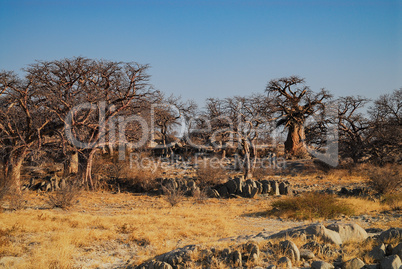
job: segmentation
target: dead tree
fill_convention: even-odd
[[[289,131],[285,143],[285,152],[291,155],[299,155],[303,156],[306,152],[305,139],[305,128],[304,126],[307,118],[315,113],[319,110],[325,108],[325,101],[331,98],[331,95],[323,89],[318,93],[312,92],[309,87],[305,85],[305,80],[297,76],[292,76],[271,80],[266,87],[266,91],[269,97],[273,99],[274,104],[276,111],[277,126],[284,126]]]
[[[245,178],[251,178],[256,162],[258,145],[256,143],[261,133],[268,130],[263,126],[269,123],[270,113],[272,112],[271,107],[267,106],[270,102],[266,101],[267,96],[257,95],[253,95],[249,97],[235,97],[223,99],[207,99],[207,115],[209,115],[210,139],[214,144],[214,147],[224,151],[226,147],[235,147],[241,151],[243,156],[243,168]]]
[[[342,97],[338,99],[338,115],[339,143],[340,155],[344,158],[348,157],[352,159],[355,164],[367,155],[367,149],[369,138],[369,134],[370,122],[359,110],[363,108],[370,100],[366,98],[358,96],[357,97],[350,96],[346,97]]]
[[[21,170],[23,163],[32,150],[40,148],[43,137],[51,134],[62,126],[53,120],[55,119],[43,108],[43,98],[37,90],[35,82],[32,78],[21,79],[12,72],[0,72],[0,141],[3,166],[3,172],[6,185],[19,193],[21,185]]]
[[[173,95],[166,97],[161,93],[159,92],[157,99],[153,102],[151,110],[152,110],[152,119],[155,129],[150,131],[154,132],[153,133],[155,139],[155,132],[160,138],[161,144],[156,147],[162,147],[163,155],[168,158],[170,152],[172,154],[172,144],[177,143],[180,139],[175,132],[175,128],[184,128],[179,136],[184,136],[186,131],[186,123],[188,119],[189,115],[193,114],[196,108],[196,104],[191,101],[184,102],[178,97],[174,97]]]
[[[126,63],[106,61],[97,61],[81,57],[47,62],[38,62],[26,69],[29,78],[34,81],[38,90],[44,96],[43,105],[49,112],[54,114],[65,127],[65,135],[71,146],[77,149],[83,158],[80,167],[83,172],[83,182],[93,188],[91,174],[93,158],[98,149],[108,144],[108,134],[113,133],[115,136],[115,122],[118,116],[139,103],[148,95],[151,90],[149,84],[148,66],[135,63]],[[128,122],[122,121],[119,125],[124,125]],[[118,142],[119,138],[114,140]]]
[[[402,161],[402,88],[394,91],[392,94],[385,94],[380,96],[369,109],[369,112],[371,124],[371,138],[368,145],[370,157],[373,161],[382,165],[388,162],[393,163]]]

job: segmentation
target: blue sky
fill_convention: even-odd
[[[201,104],[208,97],[225,97],[235,95],[245,95],[255,92],[263,92],[268,81],[272,79],[292,75],[300,75],[314,91],[324,87],[336,96],[359,95],[375,98],[381,94],[402,87],[402,1],[226,1],[222,0],[130,1],[78,1],[0,0],[0,69],[17,71],[37,60],[51,60],[81,56],[118,61],[134,61],[150,65],[151,81],[156,88],[170,94],[180,95],[185,99],[193,99]]]

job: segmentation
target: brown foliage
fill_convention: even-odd
[[[167,185],[169,186],[162,186],[163,191],[165,194],[164,198],[172,207],[177,205],[184,200],[184,193],[180,188],[176,188],[172,185]]]
[[[402,176],[401,172],[402,168],[401,166],[393,165],[388,165],[383,167],[374,167],[368,168],[367,173],[369,180],[368,184],[376,191],[381,194],[388,194],[395,193],[401,190],[402,184]]]
[[[209,161],[199,164],[197,171],[197,182],[200,188],[203,189],[215,186],[224,182],[226,178],[226,174],[224,169],[221,167],[216,166],[212,165]]]
[[[76,200],[80,195],[80,188],[76,185],[69,183],[71,184],[67,184],[64,188],[49,195],[47,203],[53,208],[58,208],[67,209],[71,207],[75,204]]]

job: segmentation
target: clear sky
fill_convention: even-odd
[[[337,96],[360,95],[374,98],[402,87],[402,1],[333,1],[264,1],[192,0],[161,1],[152,0],[116,1],[97,0],[90,1],[0,0],[0,69],[17,71],[36,60],[53,60],[77,56],[118,61],[133,61],[151,65],[152,82],[156,89],[194,100],[201,104],[208,97],[224,97],[236,95],[246,95],[253,92],[263,92],[268,81],[272,79],[292,75],[300,75],[314,91],[324,87]]]

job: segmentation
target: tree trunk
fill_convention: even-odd
[[[94,185],[93,184],[92,177],[92,173],[93,159],[94,155],[98,149],[99,148],[94,148],[90,149],[87,149],[82,152],[84,158],[80,159],[79,162],[79,175],[81,179],[81,184],[90,188],[88,189],[93,189]]]
[[[304,142],[305,140],[305,133],[304,126],[300,124],[301,125],[294,125],[289,127],[287,139],[285,142],[285,152],[290,154],[294,156],[295,155],[303,154],[307,152]]]
[[[89,186],[91,190],[94,190],[94,185],[92,179],[92,174],[93,158],[95,154],[98,149],[99,148],[93,148],[90,152],[88,156],[87,162],[86,164],[85,179],[84,183],[85,183]]]
[[[79,164],[78,152],[76,151],[70,151],[72,152],[68,152],[67,158],[68,156],[68,161],[66,164],[64,172],[65,176],[67,176],[73,174],[78,174]]]
[[[251,162],[250,153],[250,149],[247,143],[248,142],[243,142],[244,156],[244,177],[245,179],[252,178],[252,171]]]
[[[255,139],[253,139],[250,144],[251,146],[252,157],[253,157],[251,165],[251,169],[254,170],[256,166],[258,156],[257,153],[257,148],[255,144]]]
[[[10,187],[11,191],[15,191],[17,194],[21,194],[21,173],[22,165],[25,159],[26,155],[26,153],[24,152],[17,156],[12,156],[10,161],[9,162],[9,167],[7,172],[6,179],[7,180],[6,184]]]

